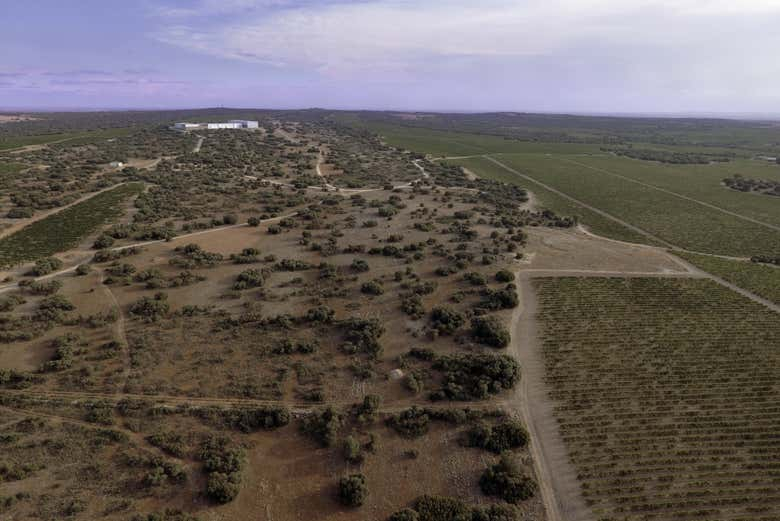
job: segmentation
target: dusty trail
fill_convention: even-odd
[[[535,179],[522,173],[515,169],[510,167],[494,158],[485,154],[483,157],[504,169],[553,193],[587,209],[603,217],[613,221],[653,241],[674,249],[682,249],[650,233],[627,222],[588,204]]]
[[[780,226],[773,225],[753,218],[748,217],[718,206],[687,196],[647,183],[604,169],[585,164],[571,159],[563,158],[557,158],[563,161],[568,162],[594,171],[602,173],[631,182],[635,184],[661,192],[720,212],[773,230],[780,231]]]
[[[195,134],[198,138],[198,140],[194,147],[192,151],[192,153],[199,153],[201,149],[205,137],[200,135]]]
[[[530,436],[529,448],[532,456],[542,498],[549,521],[594,521],[593,515],[582,497],[576,471],[569,461],[568,453],[558,430],[558,426],[553,413],[553,404],[549,397],[543,379],[544,367],[537,338],[535,314],[536,304],[530,279],[521,269],[516,272],[520,304],[513,312],[510,329],[512,335],[509,351],[520,363],[522,370],[521,382],[508,400],[508,405],[521,414]]]
[[[114,324],[114,335],[117,341],[120,345],[122,356],[122,371],[118,388],[120,392],[125,392],[130,375],[131,359],[130,361],[129,343],[126,334],[126,319],[120,304],[109,285],[105,285],[106,274],[104,270],[101,273],[100,286],[112,302],[117,312],[117,319]]]

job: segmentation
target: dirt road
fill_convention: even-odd
[[[522,371],[520,384],[509,398],[508,405],[520,413],[530,436],[530,447],[541,495],[549,521],[593,521],[593,516],[582,497],[576,471],[570,462],[553,413],[553,404],[548,395],[544,381],[544,367],[537,338],[535,314],[536,304],[530,279],[521,268],[516,273],[520,304],[513,313],[510,329],[512,337],[508,352],[519,361]]]

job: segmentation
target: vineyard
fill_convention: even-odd
[[[774,266],[744,261],[733,260],[682,252],[674,253],[701,269],[724,279],[738,286],[775,303],[780,304],[780,268]]]
[[[143,186],[139,183],[130,183],[101,193],[85,201],[65,209],[38,221],[7,237],[0,240],[0,266],[8,266],[49,256],[76,246],[83,238],[105,222],[120,215],[121,211],[119,204],[126,198],[140,193]]]
[[[581,482],[583,496],[598,520],[780,520],[780,392],[777,383],[780,372],[780,321],[776,314],[708,280],[692,279],[545,278],[535,280],[542,330],[541,341],[546,373],[562,435]]]

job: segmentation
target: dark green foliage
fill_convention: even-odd
[[[388,425],[402,435],[410,438],[419,437],[427,433],[430,425],[430,418],[427,412],[423,409],[413,405],[412,407],[397,414],[390,416],[387,420]]]
[[[385,330],[377,318],[365,319],[354,317],[342,321],[342,324],[345,329],[345,338],[347,342],[354,346],[357,352],[362,352],[367,353],[373,356],[378,356],[382,349],[378,339],[384,334]]]
[[[501,270],[495,273],[495,279],[497,282],[506,283],[514,281],[515,277],[514,273],[507,270]]]
[[[498,463],[487,468],[482,475],[479,482],[480,487],[484,494],[491,496],[497,496],[509,503],[515,504],[533,497],[537,488],[535,483],[529,476],[524,475],[512,458],[510,453],[503,453]]]
[[[504,355],[486,354],[458,354],[439,356],[434,363],[433,368],[444,372],[444,381],[442,385],[442,389],[431,394],[431,399],[437,400],[442,399],[461,400],[484,399],[503,390],[513,388],[520,378],[520,367],[514,358]]]
[[[389,517],[387,521],[420,521],[420,516],[415,510],[408,508],[403,509],[403,510],[396,512]]]
[[[323,323],[327,324],[332,322],[335,314],[334,310],[327,306],[321,305],[307,310],[306,316],[306,320],[310,322],[314,322]]]
[[[243,449],[232,444],[228,438],[211,436],[205,440],[200,451],[200,458],[203,462],[205,470],[208,474],[206,493],[212,499],[220,503],[226,503],[232,501],[238,494],[242,471],[245,463],[245,455]]]
[[[515,307],[519,304],[519,298],[515,286],[512,284],[508,284],[504,289],[496,290],[486,289],[483,293],[483,301],[481,305],[482,307],[493,310],[507,309],[511,309]]]
[[[77,266],[75,273],[79,276],[84,276],[90,273],[92,270],[91,266],[88,264],[81,264]]]
[[[344,440],[342,448],[344,457],[347,462],[354,464],[358,464],[363,461],[364,457],[360,443],[352,436],[349,436]]]
[[[167,509],[163,512],[158,512],[145,515],[134,515],[130,521],[199,521],[196,517],[179,510],[173,509]]]
[[[92,247],[98,250],[105,249],[113,246],[114,242],[114,238],[108,235],[102,234],[95,240]]]
[[[341,478],[338,485],[338,493],[340,502],[346,506],[355,507],[361,506],[364,502],[368,494],[365,476],[361,474],[352,474]]]
[[[174,252],[178,255],[170,260],[170,264],[187,270],[213,267],[223,260],[222,254],[208,252],[204,250],[198,245],[193,242],[184,246],[175,247]]]
[[[217,502],[223,504],[230,502],[238,496],[241,477],[238,473],[227,474],[220,472],[210,472],[207,479],[206,492],[208,497]]]
[[[43,276],[54,272],[62,268],[63,264],[61,260],[53,257],[48,257],[37,260],[29,273],[31,276]]]
[[[131,305],[130,309],[130,313],[148,322],[155,322],[167,315],[170,310],[170,306],[167,300],[167,295],[163,293],[157,293],[152,297],[145,296]]]
[[[242,290],[250,288],[262,287],[265,281],[265,276],[262,270],[254,269],[255,268],[243,271],[238,275],[233,287],[234,290]]]
[[[474,338],[480,343],[497,348],[505,348],[509,343],[511,338],[509,332],[499,319],[493,316],[483,316],[474,317],[471,321],[471,331]]]
[[[302,419],[301,424],[301,431],[310,436],[320,443],[324,447],[332,446],[335,442],[338,436],[338,432],[342,425],[343,419],[341,415],[334,410],[331,406],[320,412],[313,412]]]
[[[379,281],[370,281],[366,282],[361,285],[361,292],[367,294],[376,296],[380,295],[384,293],[384,289]]]
[[[432,327],[440,334],[452,334],[465,323],[464,315],[448,307],[435,307],[431,313]]]
[[[365,260],[359,259],[353,259],[353,260],[350,266],[353,271],[360,272],[365,272],[371,270],[368,264]]]
[[[471,428],[468,432],[468,445],[474,447],[479,447],[497,454],[499,454],[507,450],[525,447],[528,442],[528,433],[518,420],[509,420],[508,421],[492,426],[486,423],[481,422]]]
[[[425,310],[421,299],[419,295],[413,294],[402,299],[401,303],[401,307],[404,313],[405,313],[414,319],[419,319],[425,316]]]

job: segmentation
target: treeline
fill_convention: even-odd
[[[686,152],[641,148],[635,148],[629,145],[628,147],[601,147],[601,151],[613,153],[617,155],[645,161],[654,161],[671,164],[707,164],[711,162],[727,162],[736,157],[735,153],[702,153]]]
[[[726,178],[722,181],[728,188],[743,192],[755,192],[767,195],[780,196],[780,182],[770,180],[766,180],[746,178],[738,174],[736,174],[730,178]]]

